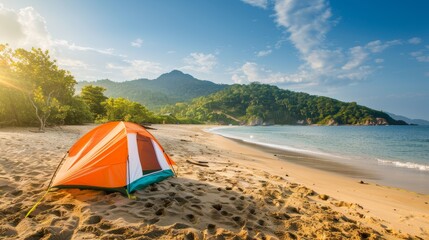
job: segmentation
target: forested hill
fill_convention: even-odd
[[[307,124],[340,125],[348,124],[353,125],[404,125],[406,122],[393,120],[388,114],[355,104],[355,102],[349,103],[342,102],[331,98],[317,96],[280,89],[275,86],[256,83],[252,83],[248,85],[234,85],[208,96],[196,98],[190,103],[179,103],[161,109],[166,114],[170,114],[178,118],[194,119],[203,122],[227,124],[264,125],[269,124]]]
[[[99,80],[95,82],[79,82],[76,88],[78,94],[83,86],[88,85],[100,86],[106,88],[105,94],[109,97],[124,97],[142,104],[153,110],[159,109],[162,106],[190,100],[197,97],[208,95],[223,89],[229,85],[216,84],[212,82],[197,79],[190,75],[174,69],[172,72],[163,74],[156,79],[152,80],[146,79],[141,79],[123,82],[115,82],[108,80]]]

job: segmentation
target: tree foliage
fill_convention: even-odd
[[[86,116],[77,116],[77,114],[86,114],[89,112],[81,111],[76,111],[73,107],[75,106],[74,87],[76,83],[75,79],[69,72],[58,67],[55,60],[51,60],[49,52],[33,48],[31,50],[21,49],[12,50],[6,45],[0,45],[0,123],[19,125],[24,126],[33,125],[39,122],[39,128],[42,132],[47,124],[62,124],[67,123],[66,120],[71,118],[68,114],[73,113],[79,119],[86,119]],[[82,122],[72,121],[76,123]]]
[[[106,89],[99,86],[87,85],[82,88],[82,89],[80,94],[81,98],[88,106],[93,115],[93,119],[101,118],[106,114],[106,110],[104,105],[102,103],[108,99],[104,94],[104,93]]]
[[[105,116],[102,120],[103,122],[112,121],[127,121],[139,123],[147,122],[151,121],[153,117],[153,113],[152,113],[145,107],[139,103],[131,101],[127,99],[121,98],[108,98],[103,104],[105,108],[106,112]]]
[[[314,96],[305,93],[301,93],[280,89],[275,86],[264,84],[252,83],[247,85],[235,85],[223,90],[205,97],[196,98],[189,103],[179,103],[163,108],[162,112],[171,114],[179,118],[187,118],[194,119],[198,121],[225,124],[248,124],[252,125],[269,124],[313,124],[334,125],[351,124],[360,125],[378,124],[379,119],[384,119],[389,124],[403,124],[403,122],[396,121],[385,113],[360,106],[353,102],[349,103],[342,102],[331,98]]]

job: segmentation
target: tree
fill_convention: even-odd
[[[60,105],[57,99],[52,96],[53,92],[53,91],[48,94],[48,96],[45,96],[41,87],[39,85],[34,91],[32,95],[29,95],[29,99],[31,103],[35,109],[36,115],[40,123],[39,131],[44,132],[45,130],[46,123],[51,113],[54,109],[59,110],[60,110]]]
[[[104,94],[104,93],[106,89],[102,87],[98,86],[89,85],[82,87],[81,93],[80,95],[82,100],[89,106],[89,108],[93,115],[93,119],[95,119],[100,118],[106,114],[106,110],[102,103],[106,101],[108,99]]]
[[[15,119],[19,123],[31,124],[35,119],[40,123],[39,130],[44,132],[48,119],[54,115],[59,122],[64,122],[65,117],[69,108],[66,103],[72,100],[74,93],[74,86],[76,82],[70,73],[61,69],[56,65],[56,61],[50,59],[49,52],[33,48],[29,51],[24,49],[16,49],[14,52],[5,45],[0,45],[0,61],[2,78],[0,82],[2,86],[6,86],[3,91],[7,97],[4,106],[9,105]],[[33,107],[34,115],[27,114]]]
[[[0,109],[0,124],[14,124],[21,125],[21,118],[19,112],[19,110],[23,102],[26,101],[20,91],[21,91],[12,70],[12,50],[6,45],[0,44]]]
[[[71,100],[69,104],[71,108],[67,111],[67,115],[64,120],[66,124],[81,124],[87,122],[91,122],[95,119],[93,119],[93,114],[90,110],[89,106],[84,102],[80,96],[74,96]]]
[[[154,116],[148,109],[139,103],[130,101],[130,100],[122,98],[108,98],[103,104],[106,110],[106,117],[101,121],[128,121],[138,123],[147,122],[151,122]]]
[[[17,49],[14,54],[15,61],[14,66],[17,76],[21,80],[29,100],[34,108],[35,110],[36,116],[40,123],[39,131],[44,131],[48,120],[54,108],[59,115],[64,120],[66,114],[64,113],[69,108],[65,107],[61,107],[61,102],[70,101],[74,93],[74,86],[76,82],[73,76],[68,72],[59,68],[56,64],[56,61],[50,59],[49,51],[42,51],[39,47],[39,49],[32,48],[30,52],[24,49]]]

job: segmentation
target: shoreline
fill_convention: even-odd
[[[370,214],[374,218],[378,218],[396,228],[409,233],[416,233],[420,231],[422,226],[429,229],[429,194],[420,193],[402,188],[388,186],[371,181],[361,184],[359,179],[351,177],[346,174],[331,172],[298,164],[296,159],[293,161],[286,161],[273,154],[279,151],[284,153],[284,150],[280,150],[226,137],[212,132],[207,132],[228,149],[238,148],[241,155],[247,155],[258,159],[252,164],[255,168],[269,170],[274,174],[283,175],[287,168],[287,179],[294,182],[308,187],[317,192],[324,193],[334,198],[344,201],[356,203],[364,207],[366,213]],[[292,152],[294,156],[302,156],[302,153],[298,153]],[[414,222],[415,226],[410,222]],[[248,164],[248,161],[243,161]],[[429,232],[426,237],[429,237]]]
[[[320,170],[341,175],[358,179],[360,178],[365,179],[369,179],[376,180],[377,178],[374,174],[366,172],[364,169],[360,169],[357,167],[349,165],[345,163],[334,162],[329,160],[329,158],[297,152],[274,148],[275,147],[264,146],[260,144],[249,142],[242,140],[221,136],[238,143],[268,153],[273,154],[273,156],[285,161],[306,167]]]
[[[378,162],[373,162],[351,156],[340,156],[340,153],[329,153],[298,149],[287,147],[279,146],[268,143],[250,141],[242,139],[233,135],[216,132],[217,127],[204,130],[208,132],[254,148],[258,148],[262,151],[272,154],[276,157],[285,161],[310,168],[325,171],[350,177],[361,180],[365,182],[369,181],[380,185],[408,190],[414,192],[424,194],[429,194],[429,172],[420,170],[414,168],[398,167],[391,164],[380,164],[380,159],[376,158]]]
[[[167,179],[134,193],[135,200],[117,193],[80,189],[61,189],[48,193],[43,201],[28,218],[24,218],[25,214],[43,194],[51,176],[65,152],[83,135],[97,125],[82,126],[68,126],[48,129],[46,133],[31,133],[28,128],[0,129],[0,144],[3,148],[0,154],[0,215],[0,238],[68,238],[79,239],[120,238],[155,238],[160,239],[183,238],[205,239],[218,238],[257,238],[278,239],[299,238],[314,239],[369,238],[378,239],[429,238],[429,195],[419,194],[401,189],[382,186],[373,183],[361,184],[353,177],[311,168],[283,160],[273,154],[255,146],[241,143],[203,130],[208,125],[153,125],[151,132],[176,163],[177,177]],[[188,160],[192,162],[205,161],[208,167],[191,164]],[[288,158],[295,159],[303,156],[289,153]]]

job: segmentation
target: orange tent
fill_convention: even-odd
[[[175,164],[165,152],[157,140],[145,129],[139,125],[127,122],[111,122],[96,127],[81,138],[71,147],[66,158],[55,176],[52,183],[52,187],[63,188],[84,188],[110,190],[129,193],[153,183],[161,181],[173,175],[172,165]]]

